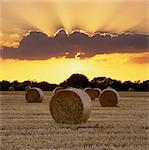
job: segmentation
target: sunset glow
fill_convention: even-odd
[[[104,76],[123,81],[128,80],[134,81],[139,80],[145,80],[149,79],[149,47],[148,49],[141,43],[145,43],[146,37],[149,33],[149,28],[148,1],[146,0],[139,1],[135,0],[132,1],[128,0],[112,0],[74,1],[59,0],[53,1],[49,0],[41,1],[30,0],[26,1],[5,0],[0,2],[1,8],[0,40],[1,52],[5,50],[4,57],[1,57],[0,62],[1,73],[0,74],[0,80],[7,80],[11,81],[15,80],[22,81],[26,80],[47,81],[51,83],[60,83],[66,79],[74,73],[81,73],[86,75],[90,80],[95,77]],[[139,41],[143,39],[141,42],[133,42],[139,45],[129,45],[129,39],[133,38],[133,33],[137,35],[134,39]],[[66,45],[67,49],[63,48],[60,50],[52,47],[53,44],[60,46],[60,40],[62,42],[62,46]],[[40,50],[33,49],[29,51],[30,57],[26,51],[30,49],[29,45],[35,45],[35,43],[39,44],[37,47]],[[46,43],[48,41],[56,40],[51,45],[41,44],[40,42]],[[111,42],[112,37],[120,35],[124,33],[121,37],[116,38]],[[119,41],[124,38],[120,44],[114,41]],[[124,37],[129,33],[132,37]],[[5,47],[10,48],[17,48],[15,49],[4,49]],[[106,48],[108,42],[113,44],[107,46]],[[31,35],[29,34],[33,31],[36,31]],[[42,45],[43,47],[42,52],[40,47]],[[15,53],[19,56],[14,57]],[[63,32],[59,32],[62,28]],[[37,36],[36,32],[40,32]],[[106,38],[102,38],[103,34]],[[96,45],[92,49],[92,45]],[[43,52],[42,56],[39,54]],[[19,53],[20,48],[22,51]],[[50,51],[49,55],[46,54]],[[12,59],[9,55],[13,56]],[[117,45],[119,46],[117,50]]]
[[[59,0],[53,1],[49,0],[43,1],[45,2],[31,0],[23,1],[8,0],[1,2],[2,13],[1,17],[2,17],[1,23],[2,35],[1,44],[6,46],[16,46],[21,36],[30,30],[35,30],[43,32],[51,36],[59,29],[62,28],[66,29],[69,33],[76,29],[83,30],[88,33],[92,34],[98,31],[116,33],[127,32],[131,32],[144,33],[149,32],[149,25],[147,20],[149,19],[148,10],[148,4],[147,0],[143,0],[140,2],[136,0],[131,1],[123,0],[118,1],[116,0],[107,0],[104,2],[100,0],[98,1],[94,0],[85,2],[86,1],[76,1],[70,0],[72,1]]]
[[[20,81],[28,80],[39,81],[47,81],[51,83],[59,83],[63,81],[67,78],[74,73],[82,73],[86,75],[90,80],[94,78],[94,77],[103,76],[109,77],[123,81],[132,79],[130,80],[134,81],[139,80],[144,80],[148,79],[149,75],[149,68],[148,63],[142,63],[140,64],[136,62],[132,62],[134,58],[139,57],[149,56],[149,53],[142,53],[141,55],[139,54],[113,54],[107,55],[105,54],[101,55],[97,55],[89,59],[79,60],[81,59],[71,59],[61,58],[57,59],[53,58],[45,61],[30,61],[8,60],[1,60],[2,68],[3,71],[0,75],[0,79],[5,79],[12,81],[16,79]]]

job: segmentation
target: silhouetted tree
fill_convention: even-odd
[[[8,91],[10,86],[11,86],[11,83],[8,81],[4,80],[0,82],[0,90],[3,91]]]
[[[32,81],[27,80],[27,81],[22,82],[22,84],[26,87],[27,86],[31,86],[32,85]]]
[[[149,80],[145,80],[147,81],[143,81],[143,82],[139,84],[139,89],[138,87],[139,91],[149,91]]]
[[[20,83],[15,86],[15,90],[20,91],[24,91],[26,86],[22,83]]]
[[[92,78],[94,79],[90,82],[98,84],[103,83],[106,81],[106,77],[94,77],[96,78]]]
[[[50,91],[54,90],[54,87],[55,89],[57,85],[55,84],[50,84],[47,82],[43,81],[43,82],[38,83],[38,87],[42,89],[44,91]]]
[[[64,88],[67,88],[67,80],[64,81],[58,85]]]
[[[80,87],[84,88],[90,86],[90,83],[88,79],[85,75],[81,74],[74,74],[72,75],[68,78],[66,83],[68,87],[69,86],[77,88],[81,88]]]
[[[16,80],[12,82],[11,85],[12,86],[16,89],[14,90],[17,90],[17,85],[21,83]]]
[[[107,77],[96,77],[95,79],[94,77],[92,81],[91,79],[91,81],[92,86],[90,87],[96,87],[102,89],[102,90],[106,88],[107,87],[106,78]]]
[[[128,91],[130,89],[128,88],[133,88],[133,82],[129,81],[126,81],[122,83],[122,88],[124,91]]]
[[[136,91],[149,91],[149,80],[148,80],[141,82],[139,80],[134,82],[128,81],[124,81],[126,82],[121,83],[121,81],[118,81],[110,78],[102,77],[97,77],[92,80],[90,83],[88,79],[85,75],[79,74],[72,74],[68,79],[61,83],[60,82],[60,86],[66,88],[69,86],[75,87],[78,88],[93,87],[97,87],[103,90],[109,86],[117,90],[118,91],[127,91],[131,88],[132,88]],[[3,81],[0,82],[0,90],[3,91],[8,91],[9,89],[9,87],[14,87],[16,91],[24,91],[26,86],[37,87],[41,88],[44,91],[51,91],[55,89],[58,85],[56,84],[49,84],[49,83],[44,81],[39,83],[35,81],[25,81],[21,83],[17,81],[16,80],[11,83],[11,82],[3,80]]]
[[[120,79],[119,81],[115,80],[112,80],[112,82],[110,86],[111,87],[118,91],[122,91],[121,83]]]

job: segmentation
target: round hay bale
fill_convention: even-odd
[[[63,89],[65,89],[61,86],[57,86],[53,91],[53,93],[54,93]]]
[[[130,92],[134,92],[134,88],[129,88],[128,91]]]
[[[15,91],[15,89],[12,85],[10,88],[9,86],[9,91]]]
[[[87,121],[90,115],[91,109],[91,100],[87,93],[79,89],[73,88],[68,88],[70,89],[65,89],[57,92],[53,94],[53,95],[50,101],[50,106],[49,104],[51,114],[56,123],[72,124],[76,124],[80,123],[85,122]]]
[[[104,107],[116,107],[118,103],[119,96],[117,91],[111,88],[107,88],[105,89],[101,92],[99,100],[101,105]]]
[[[94,88],[94,89],[97,93],[97,97],[96,97],[97,99],[100,95],[102,91],[102,90],[98,88]]]
[[[135,96],[134,91],[135,91],[134,88],[130,88],[129,87],[128,92],[129,90],[128,95],[131,97]]]
[[[39,88],[34,88],[36,87],[32,88],[29,88],[31,89],[27,91],[26,94],[26,98],[27,102],[41,102],[43,99],[44,95],[43,91]]]
[[[97,90],[92,89],[94,88],[87,87],[89,88],[85,88],[84,91],[90,96],[91,100],[96,100],[94,99],[98,97],[98,93]]]
[[[26,86],[25,89],[25,91],[29,91],[31,88],[31,86]]]

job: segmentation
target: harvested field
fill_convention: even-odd
[[[71,149],[79,150],[83,149],[90,150],[143,150],[149,150],[149,93],[145,92],[119,92],[120,97],[119,102],[119,107],[101,107],[99,101],[92,101],[92,110],[91,115],[89,119],[85,124],[77,125],[64,125],[56,124],[51,115],[49,109],[49,104],[50,96],[53,92],[45,92],[45,97],[42,103],[27,103],[25,99],[25,92],[9,91],[7,92],[0,92],[0,116],[1,120],[0,129],[0,139],[1,137],[0,149],[3,150],[27,149],[29,150],[34,149],[53,150],[57,149],[64,150],[73,150]]]

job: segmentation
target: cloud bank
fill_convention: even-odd
[[[49,37],[45,34],[41,32],[33,31],[32,31],[27,35],[23,37],[18,48],[3,47],[3,49],[1,53],[1,57],[4,59],[10,58],[9,59],[31,60],[44,60],[48,59],[52,57],[60,57],[73,58],[78,57],[83,58],[90,57],[94,56],[98,54],[122,53],[130,53],[147,52],[149,49],[148,41],[149,39],[149,35],[135,34],[121,34],[116,36],[112,36],[109,34],[103,34],[97,33],[92,36],[89,36],[88,34],[80,32],[81,31],[73,31],[75,32],[69,34],[65,32],[66,31],[62,29],[57,32],[54,37]]]

